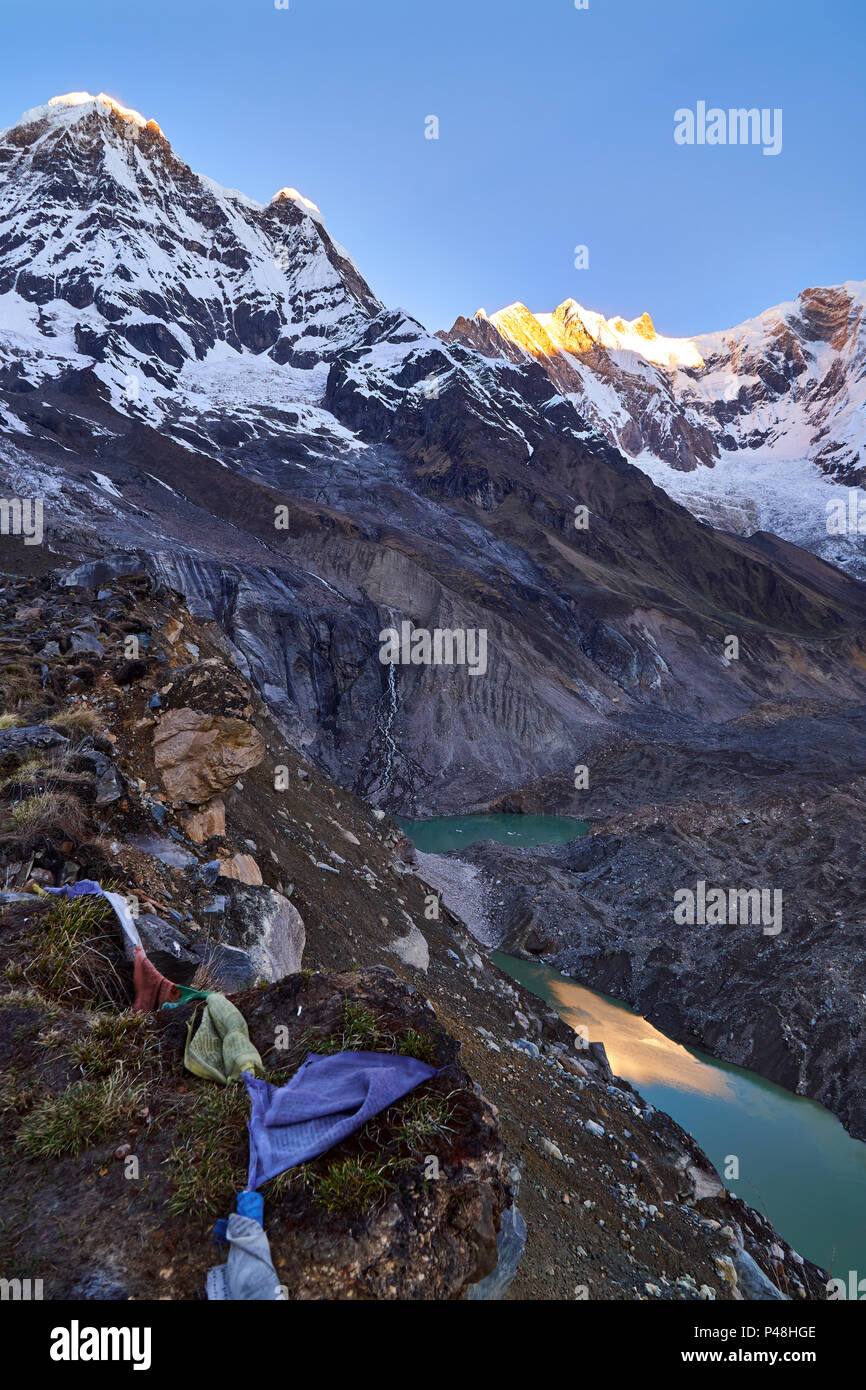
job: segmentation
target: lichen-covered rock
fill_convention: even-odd
[[[219,928],[212,928],[212,936],[227,944],[236,946],[246,952],[259,979],[273,981],[300,970],[306,938],[303,920],[294,905],[283,895],[272,889],[238,883],[232,889]]]

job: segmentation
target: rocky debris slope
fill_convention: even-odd
[[[2,1194],[3,1266],[9,1277],[43,1278],[48,1298],[201,1298],[212,1221],[227,1212],[245,1169],[247,1106],[238,1091],[196,1081],[181,1069],[186,1008],[150,1016],[130,1012],[131,986],[114,918],[33,897],[25,888],[93,876],[138,899],[140,928],[153,961],[178,981],[222,985],[240,1007],[270,1075],[285,1079],[309,1049],[407,1050],[445,1068],[437,1079],[341,1148],[266,1188],[266,1222],[278,1272],[291,1297],[455,1298],[494,1272],[498,1230],[517,1232],[498,1272],[500,1293],[511,1277],[522,1215],[528,1235],[509,1297],[741,1298],[751,1256],[776,1289],[796,1298],[821,1296],[824,1276],[787,1247],[757,1214],[729,1195],[691,1139],[610,1073],[602,1050],[576,1051],[572,1031],[499,973],[413,868],[411,847],[389,820],[332,783],[289,744],[231,658],[220,628],[196,621],[177,597],[145,575],[130,575],[96,590],[6,576],[0,595],[5,643],[3,756],[0,1020],[6,1165]],[[262,755],[238,776],[233,743],[215,780],[214,742],[188,741],[189,757],[209,772],[208,803],[186,801],[192,779],[167,787],[156,763],[160,724],[177,709],[248,725],[244,746]],[[214,818],[204,841],[188,833],[203,804]],[[253,884],[226,870],[241,857],[263,880]],[[48,794],[65,797],[61,825],[44,803]],[[83,631],[100,643],[101,653],[72,649]],[[36,799],[43,815],[19,813]]]

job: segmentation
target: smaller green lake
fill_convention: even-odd
[[[455,816],[418,820],[396,817],[400,826],[420,852],[435,854],[468,847],[478,842],[488,840],[520,847],[533,847],[546,844],[561,845],[586,834],[589,828],[588,823],[564,816],[499,813]]]

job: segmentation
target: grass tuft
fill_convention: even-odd
[[[11,807],[9,813],[17,838],[24,842],[32,844],[53,831],[63,832],[74,839],[80,839],[86,831],[88,823],[86,814],[79,800],[70,793],[46,791],[27,797]]]
[[[398,1035],[391,1031],[380,1017],[365,1005],[349,1000],[344,1000],[342,1027],[327,1036],[308,1034],[304,1040],[305,1051],[330,1055],[345,1051],[376,1051],[414,1057],[433,1065],[437,1062],[437,1051],[434,1039],[411,1028]]]
[[[129,1009],[119,1014],[100,1014],[94,1018],[87,1033],[73,1042],[66,1053],[90,1078],[108,1075],[118,1067],[136,1073],[158,1059],[159,1041],[154,1032],[150,1015]]]
[[[74,1008],[89,1008],[110,1005],[126,1010],[128,1003],[128,988],[118,969],[121,957],[113,911],[105,899],[94,897],[56,898],[47,914],[36,922],[27,940],[29,959],[24,974],[29,984],[47,996]]]
[[[116,1072],[103,1081],[83,1080],[57,1095],[47,1097],[38,1102],[21,1126],[16,1139],[16,1146],[30,1157],[59,1157],[64,1154],[75,1155],[109,1137],[129,1120],[133,1119],[144,1103],[144,1086]]]
[[[233,1209],[235,1195],[245,1186],[248,1163],[248,1134],[249,1100],[244,1086],[219,1087],[205,1081],[192,1092],[189,1107],[178,1122],[174,1142],[167,1159],[172,1171],[174,1190],[167,1203],[171,1212],[213,1217],[224,1215]]]
[[[413,1155],[427,1152],[436,1141],[441,1142],[454,1131],[452,1126],[453,1110],[450,1098],[436,1094],[419,1095],[414,1093],[403,1103],[399,1117],[392,1129],[394,1142],[405,1148]]]
[[[10,1117],[21,1117],[33,1105],[36,1095],[33,1085],[25,1079],[13,1073],[7,1073],[0,1078],[0,1121],[7,1122]]]
[[[202,957],[194,973],[190,982],[191,987],[200,990],[214,990],[219,989],[222,976],[219,968],[220,954],[218,950],[210,944],[206,944]]]
[[[89,734],[102,731],[104,725],[104,721],[98,712],[88,706],[81,705],[63,710],[51,716],[47,722],[53,727],[68,735],[75,741],[79,741]]]
[[[0,779],[0,790],[13,785],[32,781],[36,774],[47,769],[50,765],[47,756],[41,752],[29,756],[12,772]]]
[[[332,1163],[315,1187],[315,1203],[331,1214],[347,1211],[368,1210],[378,1208],[396,1188],[394,1163],[388,1160],[381,1161],[369,1155],[363,1155]]]
[[[400,1055],[413,1057],[434,1066],[437,1060],[437,1050],[435,1042],[429,1035],[422,1034],[411,1028],[397,1040],[397,1045],[393,1050]]]
[[[370,1051],[391,1051],[394,1039],[374,1012],[363,1005],[346,999],[343,1006],[342,1028],[332,1034],[308,1038],[308,1051],[331,1055],[347,1050]]]

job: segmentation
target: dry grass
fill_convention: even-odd
[[[75,741],[79,741],[89,734],[102,731],[104,727],[104,721],[97,711],[85,705],[81,705],[61,711],[47,720],[48,724],[62,732],[67,734]]]
[[[26,782],[32,779],[36,773],[47,769],[51,766],[47,755],[43,753],[35,753],[26,758],[15,770],[0,780],[0,790],[19,782]]]
[[[96,781],[93,773],[75,771],[68,766],[69,755],[65,754],[57,761],[53,762],[43,754],[36,754],[0,781],[0,791],[37,792],[41,793],[58,792],[82,786],[94,786]]]
[[[27,941],[29,960],[23,971],[27,982],[47,997],[74,1008],[89,1008],[111,1005],[125,1010],[128,1006],[128,987],[118,968],[122,959],[118,928],[113,911],[105,899],[93,896],[74,898],[56,898],[47,914],[36,923]]]
[[[88,820],[81,802],[69,792],[45,791],[25,798],[10,808],[9,813],[16,837],[24,845],[31,846],[44,837],[55,831],[60,832],[74,840],[81,840],[88,828]]]
[[[190,982],[192,988],[200,990],[219,990],[221,978],[218,968],[219,954],[211,945],[207,945],[201,960]]]
[[[0,714],[0,731],[23,726],[24,721],[19,714],[11,712]]]

